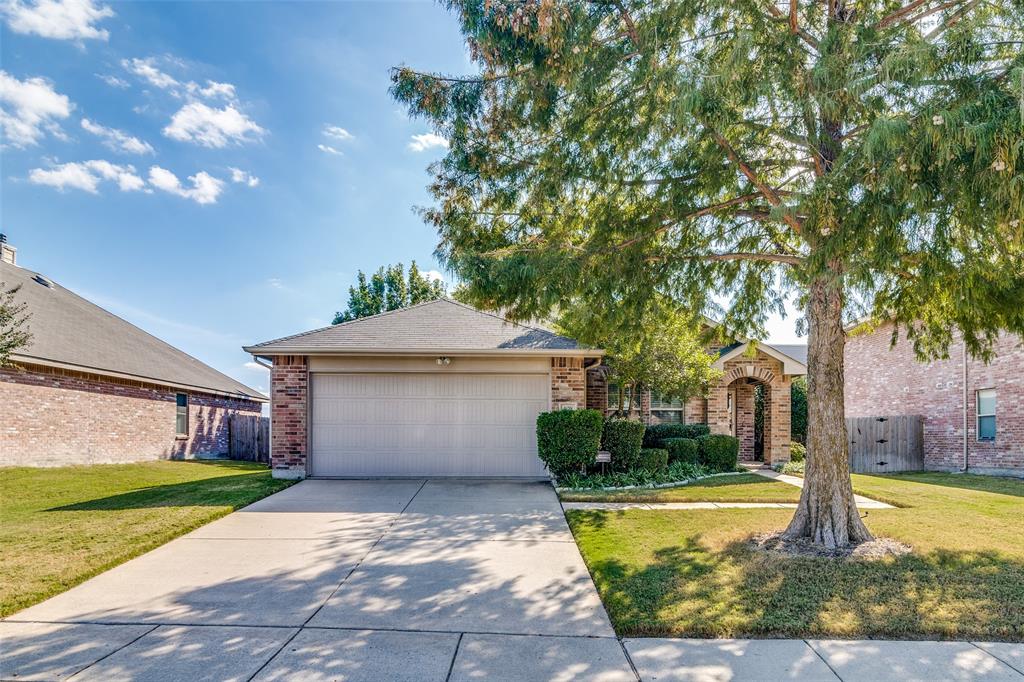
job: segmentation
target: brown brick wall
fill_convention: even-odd
[[[902,336],[895,347],[890,346],[892,325],[886,324],[868,333],[854,333],[848,339],[845,356],[845,396],[847,417],[919,414],[924,416],[924,457],[926,469],[952,470],[961,468],[963,460],[963,416],[962,346],[957,342],[950,347],[950,358],[927,362],[918,361],[910,344]],[[1005,334],[998,338],[995,358],[988,364],[976,359],[968,359],[968,467],[984,471],[1024,474],[1024,349],[1019,338]],[[976,390],[992,388],[997,392],[997,433],[995,442],[979,442],[976,438]]]
[[[553,410],[566,409],[584,409],[587,405],[586,392],[587,382],[583,365],[583,358],[577,357],[553,357],[551,361],[551,404]]]
[[[260,414],[262,403],[173,389],[141,382],[37,366],[27,366],[21,369],[0,368],[0,405],[4,407],[0,431],[0,466],[51,466],[127,462],[226,454],[228,449],[228,418],[231,413]],[[179,438],[175,435],[176,395],[179,391],[189,393],[189,437]]]
[[[273,360],[271,375],[271,464],[275,477],[300,478],[306,476],[308,445],[308,365],[306,356],[275,356]]]
[[[586,373],[586,408],[600,411],[603,413],[607,411],[608,397],[607,368],[600,366],[588,369]]]

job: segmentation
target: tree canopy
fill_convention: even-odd
[[[0,367],[10,366],[10,355],[19,349],[28,345],[32,337],[26,326],[30,318],[26,302],[19,303],[14,299],[21,285],[9,288],[0,280]]]
[[[588,345],[605,349],[609,382],[617,385],[621,391],[629,386],[633,404],[640,388],[650,390],[667,400],[685,400],[693,396],[705,394],[709,385],[721,378],[721,372],[711,366],[717,356],[708,353],[702,321],[661,301],[648,308],[642,316],[617,323],[614,315],[607,314],[604,308],[595,308],[584,305],[569,305],[560,309],[557,326],[563,333]]]
[[[348,305],[346,309],[335,313],[332,325],[440,298],[446,295],[446,288],[444,282],[438,279],[433,279],[421,273],[415,261],[411,262],[407,278],[402,263],[381,267],[368,278],[362,270],[358,272],[356,285],[350,287]]]
[[[456,77],[400,67],[393,71],[393,95],[449,139],[449,151],[432,169],[434,203],[423,214],[439,231],[438,257],[464,281],[472,301],[523,318],[539,318],[568,300],[642,313],[653,296],[667,296],[689,311],[717,315],[732,333],[753,338],[763,337],[765,320],[791,294],[805,311],[808,334],[808,469],[800,506],[788,532],[833,547],[870,537],[856,511],[849,482],[842,394],[844,322],[866,313],[895,321],[922,355],[942,355],[959,331],[973,353],[985,355],[1000,329],[1024,333],[1024,0],[788,0],[450,0],[478,73]]]

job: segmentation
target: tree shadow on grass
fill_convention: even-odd
[[[235,508],[250,503],[260,491],[272,492],[275,486],[265,478],[251,474],[240,473],[235,475],[222,476],[171,484],[152,486],[104,497],[51,508],[45,511],[105,511],[169,507],[208,506],[231,506]]]
[[[639,569],[614,559],[596,562],[590,568],[619,636],[807,638],[811,637],[873,637],[907,639],[977,639],[1024,642],[1024,563],[993,552],[962,552],[943,550],[878,561],[789,558],[753,550],[746,541],[736,541],[720,549],[713,549],[695,535],[677,545],[656,550],[652,561]]]

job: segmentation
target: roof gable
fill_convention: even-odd
[[[84,372],[122,376],[154,383],[266,401],[265,396],[87,300],[38,273],[6,263],[0,263],[0,279],[7,288],[20,285],[15,301],[26,303],[31,316],[27,325],[33,336],[30,344],[11,355],[14,360],[22,362],[69,366]]]
[[[512,322],[501,317],[446,298],[424,303],[245,347],[246,351],[257,355],[334,353],[363,354],[388,353],[459,353],[540,354],[553,351],[574,353],[587,352],[598,356],[602,351],[580,348],[576,341],[541,328]]]

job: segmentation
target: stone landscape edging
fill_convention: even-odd
[[[580,488],[560,487],[555,485],[556,492],[565,493],[595,491],[620,491],[642,489],[661,489],[686,486],[695,482],[712,478],[724,476],[740,475],[750,473],[749,471],[737,471],[733,472],[724,472],[706,475],[684,480],[650,485],[644,485],[614,486],[590,488]]]

